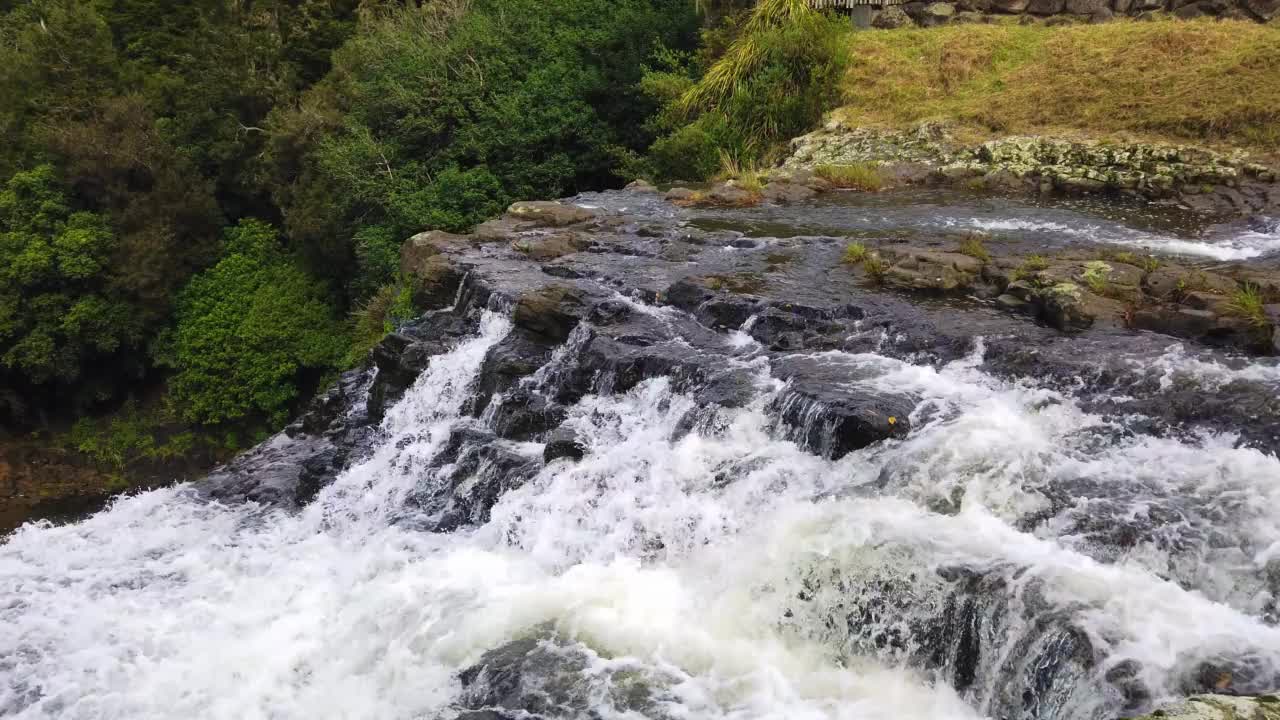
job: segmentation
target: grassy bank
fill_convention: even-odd
[[[1054,27],[1010,25],[964,25],[944,28],[850,33],[852,56],[844,85],[843,119],[855,124],[903,125],[929,119],[954,120],[981,133],[1082,132],[1093,135],[1135,135],[1149,138],[1233,145],[1273,154],[1280,152],[1280,26],[1240,22],[1164,21]]]

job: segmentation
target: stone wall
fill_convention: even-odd
[[[879,28],[893,28],[915,26],[931,27],[948,24],[995,22],[1002,17],[1016,16],[1024,24],[1040,23],[1051,25],[1106,21],[1120,16],[1147,19],[1165,15],[1186,19],[1206,17],[1280,23],[1280,0],[939,0],[935,1],[918,0],[880,8],[867,8],[854,15],[854,23]]]

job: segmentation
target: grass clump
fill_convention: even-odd
[[[854,242],[849,244],[846,248],[842,258],[843,262],[854,265],[864,262],[868,257],[868,250],[865,244],[861,242]]]
[[[1124,22],[1066,27],[1003,25],[970,25],[860,33],[850,42],[852,54],[844,85],[848,104],[843,119],[856,124],[902,125],[943,117],[982,130],[1007,134],[1032,133],[1065,125],[1095,134],[1134,133],[1177,140],[1223,142],[1267,150],[1280,145],[1280,26],[1247,22],[1205,21]]]
[[[1109,289],[1109,282],[1108,278],[1112,269],[1105,261],[1092,261],[1086,264],[1085,269],[1082,275],[1082,279],[1091,292],[1098,295],[1106,295]]]
[[[959,252],[984,262],[990,262],[991,256],[985,245],[983,236],[977,233],[969,233],[961,241],[959,247]]]
[[[876,253],[868,253],[864,258],[862,262],[862,266],[868,277],[877,283],[882,283],[889,269],[889,264]]]
[[[1036,254],[1027,257],[1012,274],[1012,278],[1016,281],[1025,279],[1030,277],[1036,273],[1044,270],[1049,267],[1049,263],[1048,259],[1041,255]]]
[[[824,164],[815,168],[815,173],[820,177],[838,188],[866,191],[877,191],[883,188],[885,183],[883,175],[878,166],[871,163],[859,163],[847,165],[840,165]]]
[[[1227,307],[1234,314],[1245,319],[1251,325],[1256,328],[1263,328],[1269,324],[1264,309],[1266,303],[1262,291],[1258,286],[1251,283],[1244,283],[1232,295]]]
[[[761,172],[753,160],[744,162],[723,149],[720,151],[721,165],[721,170],[715,179],[722,181],[732,180],[736,186],[747,192],[758,195],[764,189],[764,183]]]

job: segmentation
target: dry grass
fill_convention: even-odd
[[[868,163],[861,163],[849,165],[821,165],[815,168],[815,173],[838,188],[868,191],[878,191],[884,187],[884,176],[876,165]]]
[[[1280,145],[1280,26],[1231,21],[1193,21],[1123,22],[1053,28],[1011,25],[968,25],[921,30],[870,31],[851,35],[852,60],[845,87],[849,104],[841,113],[851,123],[899,126],[926,119],[949,119],[989,133],[1043,132],[1065,127],[1094,134],[1221,143],[1273,151]]]

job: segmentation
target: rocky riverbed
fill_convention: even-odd
[[[427,232],[405,242],[401,265],[429,312],[385,339],[366,368],[349,373],[283,433],[195,484],[137,495],[77,524],[23,527],[0,546],[0,714],[22,717],[347,716],[454,718],[1108,718],[1137,715],[1191,695],[1246,696],[1260,714],[1280,682],[1280,398],[1280,371],[1270,333],[1243,313],[1242,293],[1257,291],[1267,312],[1280,242],[1272,227],[1221,224],[1184,210],[1081,199],[998,196],[961,187],[907,187],[880,193],[836,192],[791,173],[747,207],[682,207],[646,185],[554,203],[521,203],[467,235]],[[1204,311],[1198,326],[1160,319]]]

